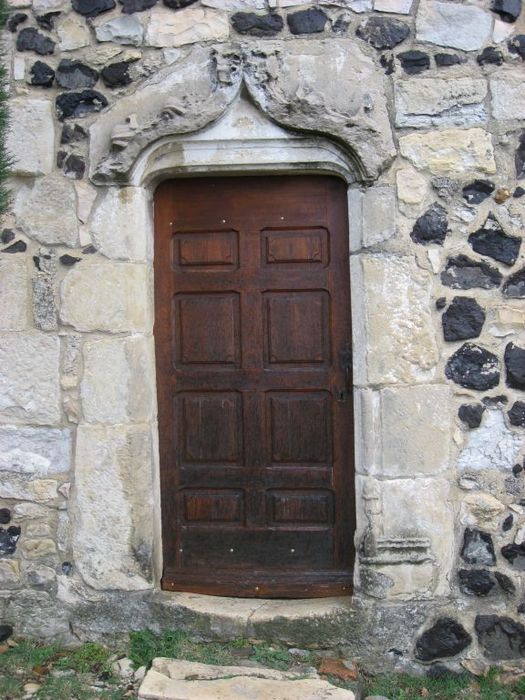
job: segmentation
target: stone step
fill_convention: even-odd
[[[139,700],[309,700],[356,700],[352,691],[339,688],[321,679],[313,668],[298,672],[283,672],[261,667],[227,666],[216,666],[165,658],[155,658],[140,687],[138,696]]]

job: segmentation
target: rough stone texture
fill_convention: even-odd
[[[123,263],[113,263],[89,262],[85,260],[82,267],[73,267],[63,281],[60,291],[61,302],[60,315],[62,322],[68,324],[81,331],[92,331],[97,330],[114,332],[150,330],[148,276],[147,269],[142,265]]]
[[[36,28],[30,27],[26,27],[19,32],[18,34],[16,43],[18,51],[33,51],[40,55],[54,54],[55,42],[48,37],[39,32]]]
[[[52,117],[53,113],[52,106],[49,101],[21,98],[15,98],[10,101],[10,121],[6,144],[6,148],[13,157],[13,175],[36,176],[50,173],[53,166],[55,137]]]
[[[485,411],[480,428],[469,435],[468,440],[458,459],[458,469],[463,470],[500,469],[499,470],[511,469],[514,464],[522,446],[522,440],[519,435],[513,432],[506,426],[502,412],[494,409]]]
[[[98,72],[80,61],[72,61],[68,59],[63,59],[59,64],[56,71],[56,80],[58,85],[63,88],[70,89],[76,89],[94,86],[98,79]]]
[[[101,93],[95,90],[86,89],[79,92],[75,92],[63,93],[56,98],[56,111],[59,119],[63,120],[70,117],[83,117],[89,114],[98,112],[108,105],[107,98]]]
[[[488,658],[493,660],[520,659],[525,655],[525,627],[521,624],[507,617],[500,617],[496,615],[477,615],[475,623],[475,627],[478,640]]]
[[[439,618],[435,623],[420,636],[416,643],[415,652],[416,658],[422,661],[431,661],[440,658],[445,658],[455,656],[471,645],[472,637],[468,634],[461,624],[451,618]]]
[[[416,36],[419,41],[426,41],[433,44],[470,51],[480,49],[489,38],[492,26],[492,20],[490,14],[480,8],[470,5],[462,5],[458,3],[442,2],[435,0],[427,0],[419,5],[416,23]]]
[[[506,381],[509,386],[522,390],[525,389],[525,349],[518,346],[513,343],[509,343],[506,347],[504,357],[506,373]]]
[[[497,172],[490,133],[477,127],[471,129],[450,129],[422,134],[418,133],[402,136],[399,141],[401,154],[411,162],[417,169],[428,169],[431,173],[440,175],[457,176],[478,171],[489,174]]]
[[[459,418],[471,429],[479,427],[485,407],[481,404],[465,404],[459,407],[458,414]]]
[[[512,425],[524,427],[525,425],[525,402],[521,401],[516,401],[512,406],[508,413],[509,420]]]
[[[275,13],[271,13],[263,15],[252,13],[238,12],[232,16],[231,20],[233,28],[239,33],[259,37],[270,37],[275,36],[283,29],[284,23],[282,17]]]
[[[504,295],[509,298],[525,298],[525,268],[523,268],[508,277],[503,286],[502,291]]]
[[[56,30],[59,38],[58,48],[62,51],[71,51],[88,46],[90,42],[90,33],[85,21],[81,18],[74,15],[67,15],[59,19]]]
[[[153,10],[147,27],[145,41],[147,45],[155,47],[178,47],[199,41],[226,40],[229,35],[229,26],[227,16],[219,12],[204,8],[191,8],[180,14],[174,14],[168,9],[157,5]]]
[[[95,29],[97,40],[101,42],[115,42],[119,44],[139,46],[142,43],[144,35],[144,28],[140,19],[134,15],[132,16],[117,17],[97,26]]]
[[[507,235],[493,214],[489,215],[482,228],[469,235],[468,241],[474,251],[510,266],[515,263],[519,254],[521,243],[521,238],[514,236]]]
[[[72,496],[75,519],[73,534],[73,548],[76,566],[83,580],[94,589],[142,590],[151,587],[152,507],[153,491],[150,467],[151,438],[148,427],[123,425],[108,427],[80,425],[77,430],[75,484]],[[111,514],[111,524],[108,528],[108,514]]]
[[[358,27],[356,32],[357,36],[371,44],[375,48],[379,50],[391,49],[403,42],[410,35],[410,28],[406,23],[400,20],[382,17],[374,17],[369,19]]]
[[[491,8],[494,12],[498,13],[504,22],[511,23],[517,20],[520,14],[522,7],[522,0],[493,0]]]
[[[90,226],[93,243],[102,254],[111,259],[118,260],[143,261],[151,257],[152,241],[148,240],[147,232],[150,228],[150,206],[145,192],[140,188],[110,188],[103,200],[96,206],[92,216]]]
[[[501,524],[502,517],[506,510],[505,505],[493,496],[488,494],[474,492],[466,495],[462,503],[460,520],[462,524],[473,527],[473,526],[493,532],[498,532]]]
[[[318,33],[323,31],[328,18],[326,14],[321,10],[313,8],[311,9],[304,10],[297,12],[291,13],[287,15],[287,22],[291,33],[295,35]]]
[[[509,71],[499,71],[497,81],[494,77],[490,79],[490,87],[492,98],[492,110],[495,118],[502,121],[525,118],[525,87],[520,75]]]
[[[440,204],[435,203],[420,217],[417,219],[410,235],[414,242],[422,244],[429,244],[433,243],[442,245],[445,239],[448,229],[448,223],[446,211]]]
[[[14,257],[0,259],[0,330],[22,331],[28,328],[29,322],[29,289],[26,260]]]
[[[0,418],[6,421],[13,421],[19,423],[55,424],[60,420],[58,371],[59,359],[59,341],[57,337],[38,332],[2,332],[0,336]]]
[[[455,297],[442,316],[442,322],[444,337],[446,341],[454,341],[475,338],[480,335],[485,319],[485,312],[475,299],[464,297]]]
[[[430,68],[430,56],[424,52],[416,50],[411,50],[399,53],[398,52],[397,57],[401,64],[404,72],[409,75],[413,75],[418,74]]]
[[[55,76],[55,71],[47,64],[41,61],[36,61],[33,65],[30,70],[31,77],[29,82],[33,85],[44,87],[51,87],[53,84]]]
[[[78,223],[76,215],[76,200],[75,191],[71,183],[59,175],[50,175],[36,180],[32,189],[26,188],[21,189],[17,196],[14,209],[20,225],[28,236],[47,245],[64,245],[75,246],[78,241]]]
[[[493,566],[496,564],[496,560],[492,538],[489,534],[477,529],[466,528],[464,535],[463,546],[461,552],[461,557],[465,563],[472,565]]]
[[[481,569],[462,569],[458,571],[459,584],[463,593],[467,595],[482,596],[487,596],[492,590],[496,584],[491,572]]]
[[[478,204],[485,200],[489,196],[491,195],[495,188],[494,183],[486,180],[474,180],[474,181],[462,188],[462,195],[469,204]]]
[[[495,268],[483,262],[473,260],[464,255],[459,255],[448,259],[446,266],[441,275],[441,282],[445,285],[454,289],[469,289],[476,288],[489,289],[497,287],[501,284],[502,278],[502,274]],[[508,285],[510,290],[512,284],[510,278],[504,287]],[[523,294],[525,295],[525,269],[524,274]]]
[[[41,428],[1,425],[0,430],[0,471],[6,479],[6,473],[31,475],[35,477],[46,477],[52,474],[68,474],[71,464],[71,433],[68,429]]]
[[[497,356],[483,348],[471,343],[465,343],[448,360],[445,371],[446,376],[464,388],[486,391],[498,385],[500,379],[499,362]]]

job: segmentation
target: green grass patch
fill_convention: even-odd
[[[110,672],[109,658],[112,652],[98,644],[92,642],[88,642],[77,648],[70,650],[57,660],[54,666],[60,669],[71,669],[80,673],[95,673]]]

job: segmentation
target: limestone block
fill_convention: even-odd
[[[30,475],[38,477],[45,477],[51,474],[61,474],[68,473],[70,467],[71,439],[71,431],[67,429],[59,429],[43,427],[34,427],[12,426],[0,426],[0,472]]]
[[[127,263],[89,262],[85,261],[83,265],[72,269],[63,280],[60,291],[61,303],[60,315],[63,322],[81,331],[97,330],[115,332],[150,330],[151,326],[150,312],[151,306],[150,292],[148,282],[148,268],[144,265]]]
[[[61,51],[71,51],[90,45],[90,33],[88,27],[84,18],[74,14],[68,14],[63,18],[59,18],[56,29],[59,38],[58,49]]]
[[[366,295],[365,314],[368,383],[422,382],[431,379],[438,359],[435,335],[430,310],[430,276],[418,268],[411,258],[376,256],[362,256],[363,286]]]
[[[155,47],[176,47],[197,42],[210,41],[223,41],[228,39],[229,33],[229,25],[227,15],[215,10],[203,8],[190,8],[174,14],[169,8],[155,6],[152,11],[150,20],[146,32],[145,44]]]
[[[25,502],[27,503],[19,503],[14,506],[13,511],[14,519],[17,521],[29,521],[40,518],[49,518],[52,511],[48,508],[44,506],[35,504],[36,503]]]
[[[113,589],[138,590],[150,588],[153,514],[152,457],[150,426],[128,426],[124,425],[108,427],[79,425],[77,434],[75,480],[72,492],[71,507],[74,514],[72,543],[76,567],[85,582],[97,590]]]
[[[395,196],[394,189],[390,187],[374,187],[367,190],[363,193],[362,210],[362,245],[365,247],[371,247],[387,240],[394,236],[396,231],[395,222]]]
[[[479,50],[489,39],[492,28],[492,18],[490,14],[482,9],[471,5],[464,5],[454,2],[440,2],[436,0],[426,0],[420,3],[416,20],[416,33],[417,39],[441,46],[450,47],[470,51]]]
[[[508,39],[515,31],[515,27],[513,23],[505,22],[495,18],[494,23],[493,37],[492,38],[494,43],[500,43]]]
[[[76,196],[74,187],[71,180],[60,175],[50,175],[37,179],[32,189],[25,187],[21,189],[17,195],[15,203],[15,211],[17,222],[27,235],[46,245],[60,245],[75,246],[78,242],[78,223],[76,213]]]
[[[460,126],[469,126],[486,121],[488,116],[482,103],[487,94],[487,85],[485,80],[481,78],[457,77],[453,80],[433,77],[414,77],[410,80],[397,80],[395,87],[396,117],[396,125],[400,127],[427,127],[437,125]]]
[[[144,33],[144,28],[140,19],[136,14],[131,15],[125,15],[112,19],[101,24],[95,28],[96,37],[98,41],[103,42],[109,41],[125,45],[131,45],[138,46],[142,44]]]
[[[490,134],[481,128],[451,129],[421,133],[414,133],[404,136],[399,139],[401,154],[411,162],[417,169],[427,169],[437,175],[442,175],[450,177],[459,176],[476,172],[492,174],[496,172],[493,147]]]
[[[52,11],[60,10],[64,10],[67,4],[67,0],[33,0],[33,9],[36,14],[43,14]]]
[[[382,466],[379,475],[395,477],[438,474],[448,468],[451,430],[450,409],[450,390],[448,386],[426,385],[427,386],[387,388],[381,391]]]
[[[423,202],[429,191],[429,187],[425,178],[421,175],[413,168],[409,167],[396,171],[397,194],[400,201],[409,204],[419,204]]]
[[[5,559],[0,561],[0,590],[5,589],[10,589],[18,587],[20,584],[20,573],[19,562],[15,560],[9,560]]]
[[[495,119],[502,120],[525,119],[525,82],[523,78],[523,70],[518,69],[514,71],[510,70],[502,71],[498,71],[497,78],[495,77],[490,79],[490,87],[492,99],[492,111]]]
[[[266,0],[201,0],[201,5],[212,8],[225,11],[246,11],[265,10],[267,6],[266,4]]]
[[[507,428],[502,412],[498,410],[486,410],[483,415],[482,422],[479,428],[468,433],[467,443],[460,454],[457,464],[458,470],[481,470],[486,469],[509,470],[513,468],[523,443],[522,437]]]
[[[30,289],[25,259],[13,256],[11,259],[7,258],[0,259],[0,330],[24,330],[29,326],[30,310]]]
[[[56,546],[53,540],[43,538],[45,539],[25,539],[22,543],[20,548],[24,556],[29,559],[33,560],[47,557],[56,553]]]
[[[500,532],[502,516],[507,510],[505,505],[491,494],[474,492],[466,495],[461,505],[461,513],[460,520],[463,525],[493,532]]]
[[[12,173],[16,175],[33,176],[51,173],[54,161],[54,148],[55,140],[52,102],[48,100],[17,98],[11,98],[9,105],[10,115],[9,126],[6,143],[7,150],[13,157]]]
[[[376,11],[397,14],[410,14],[414,0],[374,0],[374,10]]]
[[[423,599],[428,599],[433,597],[437,579],[437,572],[436,565],[431,562],[424,562],[416,565],[406,564],[399,564],[388,566],[383,566],[378,569],[379,572],[388,578],[391,582],[385,596],[390,599],[404,600]]]
[[[81,385],[81,395],[84,418],[87,422],[102,423],[145,422],[152,417],[154,401],[153,392],[155,383],[152,338],[141,336],[133,336],[126,338],[113,338],[87,341],[84,345],[84,373]]]
[[[109,188],[103,200],[95,208],[91,221],[91,232],[94,245],[102,254],[111,259],[115,259],[135,261],[143,261],[151,258],[152,250],[151,233],[154,225],[150,219],[150,207],[144,188],[126,187],[124,188]]]
[[[97,190],[87,182],[81,181],[75,181],[75,190],[76,188],[78,206],[77,207],[77,215],[80,222],[86,223],[89,217],[95,200],[97,196]]]
[[[58,482],[53,479],[37,479],[32,481],[28,481],[27,477],[14,475],[7,478],[3,473],[3,478],[0,482],[0,498],[10,499],[35,501],[39,503],[48,503],[57,499]]]
[[[14,80],[23,80],[25,77],[25,73],[26,65],[25,58],[21,56],[16,56],[13,61],[13,76]]]
[[[59,357],[60,349],[58,337],[35,331],[34,332],[0,333],[0,418],[18,423],[33,423],[54,424],[60,420],[59,395]]]

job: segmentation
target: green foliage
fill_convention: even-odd
[[[16,647],[12,647],[8,652],[0,655],[0,673],[9,671],[18,667],[27,667],[31,668],[47,664],[59,651],[58,645],[44,645],[38,642],[31,640],[24,639],[19,641]]]
[[[0,697],[4,700],[11,700],[11,698],[17,698],[23,696],[22,683],[18,679],[11,676],[6,676],[0,675]]]
[[[100,673],[104,671],[109,671],[110,666],[109,661],[110,653],[107,649],[96,643],[88,642],[81,646],[69,651],[56,661],[54,665],[57,668],[74,670],[80,673]]]
[[[391,700],[418,700],[422,697],[426,697],[430,700],[454,700],[458,698],[466,698],[470,696],[461,694],[469,685],[469,679],[466,675],[457,677],[451,675],[436,679],[408,675],[401,673],[374,678],[367,686],[366,693],[372,695],[385,695]]]
[[[286,647],[275,645],[269,646],[263,643],[254,645],[254,651],[251,659],[265,666],[279,670],[288,670],[293,663],[294,659]]]

